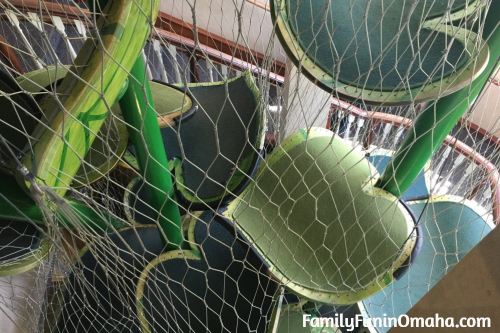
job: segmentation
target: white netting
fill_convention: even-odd
[[[497,25],[488,13],[491,0],[410,1],[360,0],[191,1],[153,0],[66,1],[0,0],[0,329],[9,332],[313,332],[312,328],[302,328],[302,313],[315,317],[396,316],[407,312],[490,231],[500,219],[498,191],[500,74],[496,71]],[[413,162],[416,173],[403,178]]]

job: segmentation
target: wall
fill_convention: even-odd
[[[161,11],[236,43],[266,55],[271,55],[278,61],[285,62],[285,53],[282,49],[278,41],[275,37],[270,13],[263,9],[251,4],[244,0],[195,0],[183,0],[179,1],[171,0],[162,0],[160,6]],[[196,22],[192,20],[195,12]],[[242,59],[251,63],[251,59]],[[239,17],[241,17],[241,25],[239,22]]]
[[[466,119],[474,124],[475,124],[497,137],[500,137],[500,87],[493,83],[488,83],[484,94],[479,96],[473,109],[471,115]],[[500,75],[496,75],[495,79],[500,80]]]

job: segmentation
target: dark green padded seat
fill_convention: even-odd
[[[420,254],[410,267],[407,273],[386,289],[375,295],[361,302],[370,317],[382,317],[385,313],[389,317],[397,317],[408,312],[420,299],[476,245],[491,231],[491,224],[486,223],[486,212],[481,212],[478,207],[460,197],[435,197],[428,201],[416,201],[409,205],[419,219],[423,232],[423,244]],[[387,332],[390,328],[378,328],[378,332],[383,333]]]
[[[231,199],[242,191],[247,184],[258,163],[263,143],[264,116],[260,100],[260,95],[250,72],[246,71],[240,76],[227,81],[212,83],[189,84],[188,89],[199,106],[197,113],[186,123],[182,122],[176,127],[162,129],[162,134],[168,159],[177,159],[175,171],[177,198],[192,210],[203,210],[210,206],[216,208],[223,202]]]
[[[32,133],[38,122],[38,118],[41,117],[41,113],[34,99],[27,95],[12,77],[6,73],[0,70],[0,89],[3,93],[0,97],[1,112],[0,113],[0,133],[7,142],[10,148],[16,156],[21,156],[28,142],[28,138]],[[13,158],[1,140],[0,143],[0,170],[8,173],[12,173],[12,167]]]
[[[187,238],[192,250],[164,252],[159,232],[155,226],[140,226],[126,229],[98,240],[85,251],[66,284],[66,289],[55,332],[143,332],[146,324],[155,332],[189,332],[189,327],[195,332],[205,332],[208,326],[211,332],[223,332],[222,326],[232,332],[266,332],[272,311],[273,299],[277,286],[266,273],[262,262],[247,245],[236,238],[235,232],[215,221],[211,212],[205,212],[198,219],[192,218]]]
[[[449,19],[462,19],[471,13],[468,9],[485,6],[482,1],[459,0],[418,1],[346,0],[273,0],[271,11],[278,35],[288,55],[317,84],[328,91],[336,90],[341,96],[354,100],[360,98],[371,104],[406,104],[416,100],[428,100],[447,90],[451,92],[462,86],[479,71],[487,60],[488,49],[484,48],[478,58],[468,56],[479,49],[468,41],[476,36],[463,28],[457,35],[457,29],[446,28]],[[442,87],[435,87],[431,84],[440,80]],[[477,60],[477,65],[472,64]]]
[[[95,243],[89,246],[78,261],[69,279],[65,284],[66,288],[57,323],[54,332],[76,333],[81,332],[91,333],[104,332],[112,333],[121,332],[132,332],[137,333],[141,332],[140,325],[135,312],[135,290],[140,274],[147,264],[163,252],[163,246],[158,229],[154,226],[142,226],[125,229],[115,234],[108,234],[106,238],[97,239]]]
[[[29,270],[39,265],[47,255],[51,247],[47,236],[42,228],[31,222],[25,221],[16,221],[5,219],[0,219],[0,277],[5,276],[19,274]]]
[[[216,209],[242,192],[250,182],[261,160],[263,141],[264,115],[260,102],[259,93],[250,72],[246,71],[239,76],[227,81],[211,83],[188,84],[188,90],[198,107],[196,114],[175,126],[167,127],[161,129],[170,168],[175,175],[177,200],[185,209],[194,210]],[[143,186],[137,183],[125,199],[125,205],[129,207],[130,215],[139,216],[132,221],[143,223],[151,223],[154,215],[147,206],[148,199]],[[131,154],[125,157],[128,163],[134,164],[134,151],[131,146]],[[142,188],[141,194],[136,192]]]
[[[235,230],[229,225],[224,225],[214,218],[214,214],[208,211],[201,214],[198,219],[193,218],[189,230],[189,238],[195,240],[191,245],[194,250],[167,252],[155,260],[144,272],[138,288],[139,308],[140,317],[143,322],[143,331],[159,332],[257,332],[266,332],[272,314],[277,284],[270,279],[260,258],[243,242],[237,239]]]

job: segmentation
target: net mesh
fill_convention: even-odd
[[[499,222],[498,188],[500,159],[498,147],[500,85],[494,36],[499,28],[487,13],[498,8],[488,0],[413,1],[319,0],[231,1],[71,1],[0,1],[0,327],[7,332],[314,332],[313,327],[302,327],[302,313],[315,317],[396,316],[407,312]],[[417,166],[404,187],[398,177],[417,160],[422,160],[422,168]],[[150,31],[149,35],[128,32],[135,25],[137,31]],[[433,151],[428,160],[418,155],[423,151]]]

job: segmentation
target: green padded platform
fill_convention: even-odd
[[[259,170],[254,183],[236,200],[231,203],[223,214],[237,225],[268,264],[272,273],[296,294],[315,301],[336,304],[350,304],[374,294],[392,282],[392,274],[411,253],[414,242],[414,223],[410,215],[395,197],[383,191],[371,188],[367,182],[371,178],[369,162],[327,129],[313,128],[308,132],[302,130],[290,136],[267,158]]]
[[[154,101],[155,107],[155,111],[159,114],[158,118],[158,122],[161,128],[173,126],[177,124],[182,119],[193,116],[199,106],[192,100],[192,96],[188,93],[171,85],[153,81],[154,82],[150,82],[150,88]]]
[[[166,153],[169,160],[177,160],[175,172],[177,195],[178,200],[191,210],[202,210],[210,206],[216,208],[220,203],[231,199],[245,188],[258,164],[263,143],[264,114],[260,104],[260,99],[258,89],[254,83],[250,72],[246,71],[240,76],[224,82],[196,84],[188,85],[188,89],[200,106],[197,113],[187,122],[182,121],[177,127],[163,128],[162,132]]]
[[[143,323],[143,332],[174,332],[178,333],[191,332],[249,332],[262,333],[266,332],[272,311],[273,299],[277,286],[265,273],[266,270],[259,258],[249,249],[248,245],[235,239],[235,231],[226,228],[213,218],[213,213],[207,211],[200,215],[199,220],[193,218],[189,230],[189,236],[193,250],[167,252],[152,262],[143,273],[138,288],[139,315]]]
[[[50,250],[50,244],[48,239],[40,228],[31,222],[13,221],[12,220],[0,219],[0,277],[5,276],[19,274],[29,270],[39,265]]]
[[[68,68],[63,66],[49,66],[45,68],[25,73],[22,75],[17,77],[16,80],[22,89],[27,92],[32,94],[34,97],[45,94],[48,87],[59,80],[65,77],[68,72]]]
[[[408,312],[420,299],[476,245],[491,231],[491,226],[485,220],[485,213],[480,213],[476,207],[467,201],[463,204],[464,199],[456,197],[431,198],[431,202],[423,201],[415,202],[409,205],[417,216],[421,216],[419,221],[422,225],[424,242],[420,254],[403,277],[381,292],[363,301],[362,305],[370,317],[382,317],[385,313],[389,317],[397,317]],[[390,328],[378,328],[378,332],[383,333],[387,332]]]
[[[444,25],[449,17],[448,6],[452,6],[451,13],[461,17],[470,13],[466,9],[485,5],[478,1],[463,0],[449,1],[417,1],[414,7],[412,1],[355,0],[273,0],[271,12],[277,28],[277,33],[287,53],[296,64],[300,63],[303,71],[319,85],[328,91],[335,90],[346,97],[354,98],[361,97],[367,101],[402,104],[407,100],[423,97],[428,100],[433,97],[419,90],[428,84],[433,91],[432,82],[443,81],[445,87],[437,88],[432,95],[436,95],[440,90],[455,90],[466,83],[466,76],[456,80],[457,71],[465,69],[469,78],[476,74],[487,60],[487,47],[479,58],[473,59],[467,54],[475,47],[468,44],[468,31],[464,29],[457,35]],[[389,94],[377,97],[369,92],[405,92],[401,95]],[[476,69],[470,70],[466,68],[474,59],[479,61]],[[440,19],[444,16],[439,25],[434,21],[424,28],[425,22],[435,18]],[[411,95],[404,95],[411,89],[415,89]],[[449,81],[452,76],[455,81],[450,85]]]

